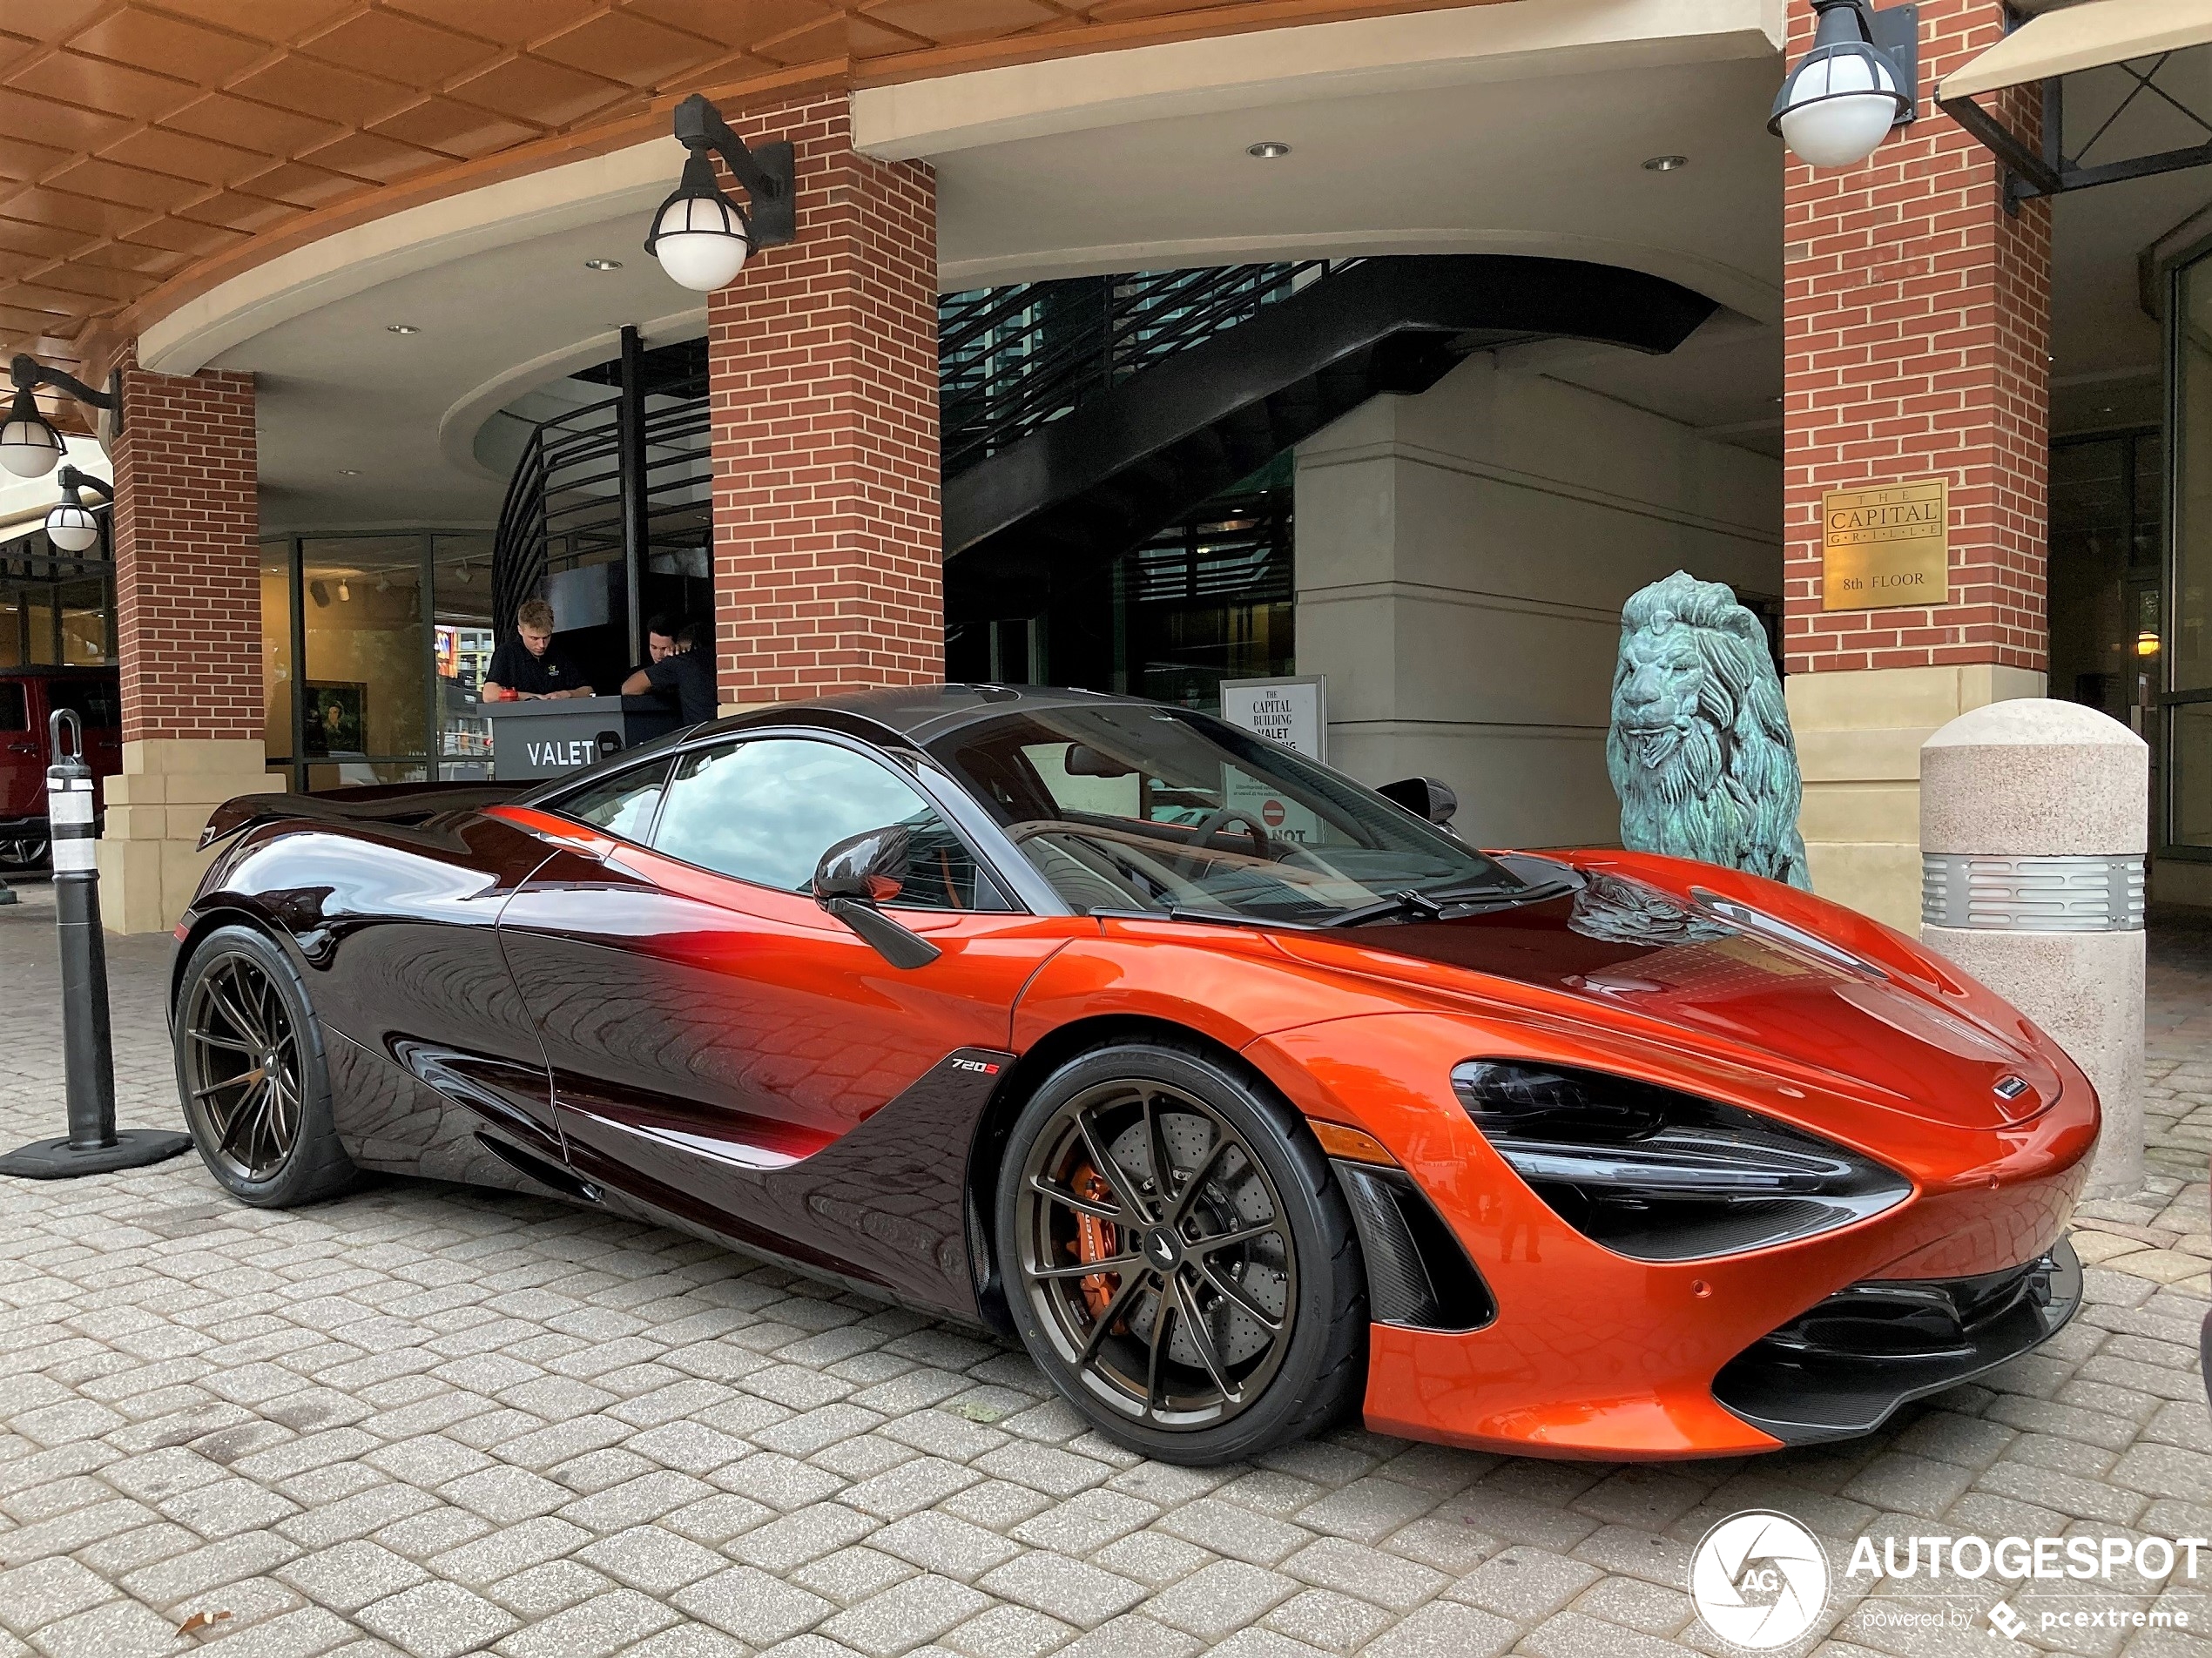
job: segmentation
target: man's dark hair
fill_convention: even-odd
[[[678,649],[686,650],[711,643],[711,635],[710,623],[704,620],[685,620],[671,637]]]
[[[681,618],[659,611],[650,616],[645,623],[645,630],[648,635],[656,635],[674,639],[681,624]]]

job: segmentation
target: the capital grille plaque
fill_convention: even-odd
[[[1948,485],[1946,477],[1932,477],[1874,488],[1825,491],[1823,496],[1823,610],[1829,610],[1939,605],[1948,602]]]

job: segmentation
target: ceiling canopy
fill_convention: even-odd
[[[705,89],[735,109],[810,86],[917,78],[949,70],[1290,23],[1422,9],[1427,0],[43,0],[0,11],[0,340],[88,375],[133,332],[132,307],[217,261],[234,270],[261,245],[338,215],[365,216],[521,167],[633,142],[659,124],[675,97]]]

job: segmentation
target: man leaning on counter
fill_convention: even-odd
[[[531,599],[517,608],[516,635],[499,644],[488,665],[482,689],[483,698],[489,701],[578,698],[596,694],[570,656],[552,643],[556,620],[550,605],[543,599]]]

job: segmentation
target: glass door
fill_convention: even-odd
[[[2176,270],[2169,297],[2170,403],[2168,441],[2173,458],[2171,564],[2160,654],[2164,662],[2158,697],[2165,717],[2162,853],[2179,859],[2212,859],[2212,254],[2205,254]]]

